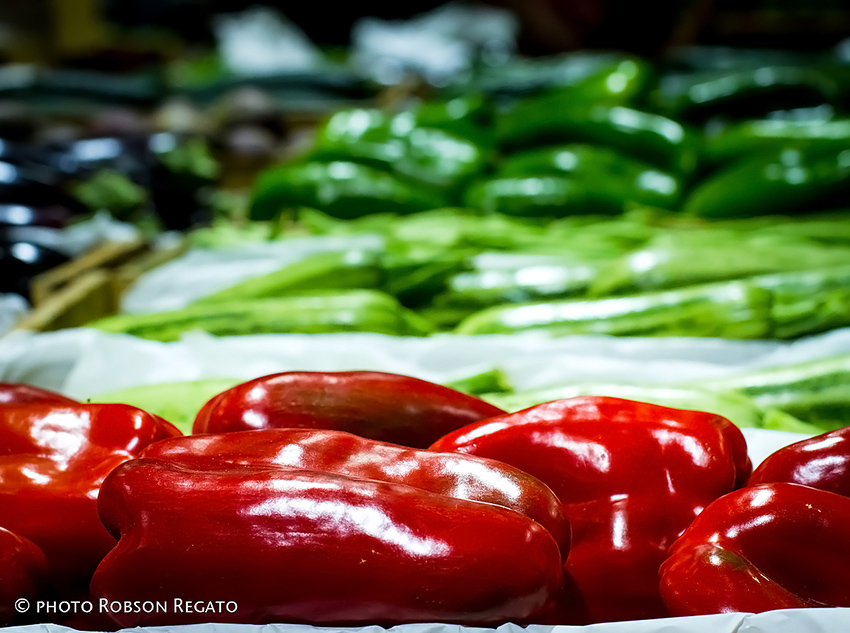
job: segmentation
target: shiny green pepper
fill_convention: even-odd
[[[651,64],[646,60],[634,57],[620,60],[595,72],[569,88],[570,96],[573,101],[581,100],[590,103],[600,103],[628,105],[638,102],[644,98],[655,81],[655,72]]]
[[[677,205],[682,192],[682,183],[674,175],[603,146],[576,143],[560,146],[536,148],[515,153],[507,157],[499,167],[498,175],[505,177],[551,175],[569,175],[582,181],[584,186],[599,190],[599,194],[621,199],[623,203],[632,201],[666,209],[674,209]]]
[[[349,219],[371,214],[386,213],[402,214],[445,206],[446,202],[439,192],[403,181],[391,174],[370,166],[346,161],[311,162],[273,167],[261,173],[255,181],[250,208],[250,218],[256,220],[269,220],[274,218],[283,210],[288,208],[309,207],[321,210],[331,216]]]
[[[510,111],[502,113],[496,119],[497,139],[503,147],[516,148],[534,145],[582,142],[609,146],[622,152],[677,174],[690,175],[697,165],[700,140],[696,132],[673,120],[660,115],[627,107],[574,102],[560,94],[549,94],[539,98],[522,102]]]
[[[500,177],[472,184],[466,192],[465,204],[472,208],[480,209],[488,213],[500,213],[513,216],[533,218],[561,217],[572,214],[612,215],[621,213],[624,209],[622,200],[603,191],[586,186],[583,182],[565,176],[549,175],[524,177]]]
[[[666,88],[663,84],[661,100],[666,102],[666,111],[673,117],[688,120],[704,120],[714,115],[738,118],[758,117],[775,110],[813,106],[837,102],[839,89],[834,79],[828,74],[816,68],[807,66],[780,66],[776,65],[717,73],[695,78],[688,77],[677,80],[668,80]]]
[[[730,125],[713,134],[707,134],[704,145],[704,154],[708,162],[715,163],[727,162],[752,152],[776,150],[784,146],[832,146],[838,149],[850,148],[850,118],[821,119],[791,120],[757,119],[745,121]]]
[[[850,149],[838,150],[827,147],[789,148],[752,156],[728,166],[697,185],[685,201],[682,210],[684,214],[712,218],[726,218],[789,214],[821,210],[840,203],[845,194],[850,190]]]
[[[312,160],[343,160],[361,162],[378,167],[419,184],[454,192],[465,182],[483,170],[488,161],[487,152],[475,143],[444,129],[419,126],[413,113],[404,113],[391,117],[378,110],[352,109],[335,113],[319,131],[311,155]]]
[[[397,115],[398,120],[409,118],[414,126],[441,129],[484,146],[489,147],[493,145],[492,130],[492,122],[494,111],[492,102],[480,94],[470,94],[442,100],[425,100],[407,111]]]

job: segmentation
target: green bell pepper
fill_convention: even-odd
[[[850,188],[850,149],[841,150],[821,146],[808,148],[788,148],[752,156],[727,166],[696,185],[684,202],[682,210],[683,214],[710,218],[728,218],[800,213],[821,210],[834,206]]]
[[[569,175],[582,181],[584,186],[598,190],[598,195],[620,200],[624,203],[630,201],[667,209],[675,209],[682,194],[682,183],[676,176],[603,146],[576,143],[560,146],[537,148],[517,152],[505,158],[498,168],[498,175],[505,177],[552,175]]]
[[[278,216],[281,211],[288,208],[309,207],[318,209],[334,217],[349,219],[371,214],[386,213],[403,214],[446,206],[446,201],[439,191],[403,181],[391,174],[371,166],[348,161],[311,162],[273,167],[261,172],[254,184],[249,216],[254,220],[269,220]]]
[[[391,117],[378,110],[362,109],[337,111],[318,132],[310,157],[314,160],[326,161],[335,160],[362,162],[378,167],[421,185],[443,189],[453,193],[465,182],[483,170],[488,161],[488,153],[475,143],[444,129],[420,126],[411,112]]]
[[[753,152],[775,151],[786,146],[798,146],[802,147],[819,146],[841,149],[850,147],[850,118],[786,120],[762,119],[745,121],[729,125],[712,134],[707,134],[704,145],[704,155],[707,162],[717,164],[727,162]]]
[[[521,102],[511,110],[496,116],[496,133],[498,142],[504,147],[513,149],[535,145],[580,142],[605,145],[669,171],[687,176],[696,169],[701,138],[695,131],[672,119],[653,113],[622,106],[576,102],[560,94],[550,94]]]
[[[840,94],[839,87],[831,75],[811,66],[772,65],[703,75],[668,81],[666,87],[662,83],[660,100],[666,105],[666,110],[672,117],[692,121],[703,121],[714,115],[738,118],[751,118],[761,116],[771,111],[820,105],[826,103],[836,103]]]

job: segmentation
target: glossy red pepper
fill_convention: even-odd
[[[784,446],[764,459],[754,471],[747,488],[722,498],[711,504],[675,544],[662,568],[661,586],[664,599],[673,614],[688,615],[731,611],[760,612],[774,609],[830,606],[850,606],[850,584],[846,578],[850,565],[850,436],[850,426]]]
[[[583,623],[661,617],[667,614],[658,591],[658,569],[672,543],[708,503],[746,481],[752,469],[742,433],[726,419],[709,413],[681,410],[609,397],[583,397],[555,401],[485,420],[450,433],[433,444],[431,450],[460,452],[497,459],[518,467],[546,482],[561,499],[572,530],[571,550],[565,565],[567,589],[558,608],[543,619],[547,623]]]
[[[478,398],[447,387],[416,378],[389,373],[369,371],[327,372],[293,371],[261,377],[236,386],[214,397],[199,411],[193,426],[193,433],[216,433],[269,428],[308,428],[341,430],[369,438],[423,449],[445,433],[504,411]]]
[[[775,609],[817,607],[850,607],[850,583],[847,578],[850,564],[850,499],[835,493],[793,483],[780,482],[750,486],[721,497],[706,508],[675,543],[660,570],[660,585],[663,598],[672,615],[691,615],[727,612],[761,612]]]
[[[8,626],[14,624],[21,624],[31,619],[28,608],[16,608],[15,601],[21,599],[30,601],[29,606],[35,598],[44,597],[49,585],[46,557],[42,551],[30,541],[6,529],[0,528],[0,626]]]
[[[10,405],[34,403],[77,404],[77,401],[55,392],[38,387],[23,383],[10,383],[0,382],[0,405]]]
[[[48,404],[17,405],[0,407],[0,525],[30,540],[43,550],[49,563],[51,576],[61,594],[84,594],[93,571],[104,554],[114,545],[114,541],[99,521],[96,505],[98,491],[105,476],[117,465],[130,459],[151,442],[180,434],[175,427],[137,408],[121,404]]]
[[[489,625],[531,617],[553,599],[563,579],[559,548],[546,528],[517,512],[492,504],[453,498],[405,485],[295,468],[210,463],[201,469],[143,457],[120,465],[105,479],[98,502],[102,521],[120,541],[97,568],[90,587],[98,599],[163,602],[166,613],[121,611],[112,616],[121,627],[210,621],[251,623],[286,622],[326,625],[389,625],[408,622],[441,622]],[[226,604],[211,617],[204,608],[212,599]],[[187,613],[183,605],[198,601],[202,609]]]
[[[753,473],[750,483],[790,482],[825,490],[850,497],[850,427],[845,427],[791,444],[776,451],[763,460]]]
[[[357,478],[399,483],[446,496],[495,504],[520,512],[548,529],[566,558],[569,547],[569,527],[558,498],[543,482],[514,467],[494,460],[453,453],[444,454],[371,440],[342,431],[297,429],[270,429],[264,430],[180,437],[158,442],[145,449],[140,456],[202,469],[211,463],[251,466],[284,466],[345,475]]]

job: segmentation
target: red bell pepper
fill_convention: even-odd
[[[372,371],[325,372],[293,371],[261,377],[236,386],[214,397],[199,411],[193,426],[193,433],[215,433],[272,428],[308,428],[346,431],[369,438],[423,449],[449,431],[505,411],[478,398],[447,387],[412,377]]]
[[[665,602],[675,615],[688,615],[731,611],[760,612],[774,609],[828,606],[850,606],[850,584],[846,573],[850,566],[850,436],[850,426],[794,443],[771,453],[755,470],[747,487],[713,502],[675,544],[662,568],[661,587]]]
[[[845,427],[811,438],[803,440],[777,450],[761,462],[752,475],[751,484],[775,482],[781,481],[801,484],[850,497],[850,427]]]
[[[31,601],[44,596],[49,584],[46,558],[43,552],[30,541],[6,529],[0,528],[0,626],[8,626],[14,624],[22,624],[32,618],[26,616],[31,615],[29,607],[31,603],[25,604],[23,608],[16,606],[16,600]]]
[[[376,441],[340,431],[300,429],[269,429],[264,430],[180,437],[160,441],[143,450],[140,457],[166,460],[172,463],[203,469],[209,464],[257,466],[284,466],[403,484],[449,497],[485,502],[509,508],[528,516],[549,530],[566,559],[570,538],[569,527],[558,498],[544,483],[520,470],[498,461],[454,453],[444,454]]]
[[[114,540],[100,523],[96,506],[98,491],[105,476],[117,465],[130,459],[151,442],[180,434],[175,427],[137,408],[119,404],[53,404],[49,403],[0,406],[0,525],[30,540],[43,550],[50,566],[50,573],[62,595],[84,594],[93,571],[102,557],[114,544]]]
[[[746,481],[752,469],[743,435],[731,422],[719,416],[608,397],[584,397],[555,401],[485,420],[450,433],[433,444],[431,450],[460,452],[497,459],[511,464],[541,479],[553,489],[563,503],[572,531],[571,549],[565,565],[567,589],[558,608],[542,620],[546,623],[582,623],[662,617],[667,613],[658,591],[658,569],[672,543],[708,503]]]
[[[775,609],[815,607],[850,607],[850,546],[850,499],[835,493],[793,483],[779,482],[749,486],[726,495],[707,506],[675,543],[660,570],[660,586],[664,601],[673,615],[691,615],[727,612],[761,612]]]
[[[548,530],[524,515],[494,504],[458,499],[405,485],[298,468],[207,463],[203,469],[142,457],[119,466],[105,479],[98,502],[103,523],[120,541],[103,560],[92,578],[92,594],[111,603],[115,601],[150,601],[151,609],[120,609],[111,616],[120,627],[213,621],[250,623],[287,622],[323,625],[391,625],[408,622],[440,622],[487,625],[529,618],[551,601],[563,582],[560,550]]]
[[[0,405],[10,405],[34,403],[78,404],[78,402],[61,394],[38,387],[22,383],[10,383],[0,382]]]

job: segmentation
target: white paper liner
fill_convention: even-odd
[[[231,624],[203,624],[122,629],[122,632],[169,633],[492,633],[618,633],[841,633],[850,629],[850,608],[820,608],[816,609],[788,609],[755,614],[734,613],[596,624],[583,626],[552,626],[534,625],[523,627],[513,624],[506,624],[495,628],[467,627],[456,625],[434,623],[410,624],[386,628],[377,626],[357,627],[318,627],[290,624],[247,625]],[[67,633],[75,630],[58,625],[44,624],[0,629],[7,633]]]

